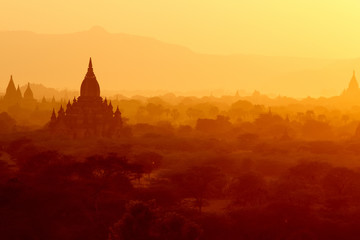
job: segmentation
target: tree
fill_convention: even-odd
[[[147,152],[143,152],[135,156],[135,163],[141,166],[144,173],[148,174],[148,175],[150,179],[150,175],[153,170],[158,168],[162,165],[161,164],[163,158],[162,155],[159,154],[155,152],[149,151]]]
[[[118,221],[111,227],[108,240],[149,240],[153,239],[151,231],[151,225],[155,218],[155,215],[152,209],[152,206],[148,203],[141,202],[137,201],[130,201],[126,208],[126,211],[122,218]]]
[[[326,204],[329,208],[334,209],[346,208],[352,199],[354,200],[351,205],[358,204],[358,198],[360,195],[360,184],[359,182],[360,178],[360,174],[353,171],[349,169],[342,167],[337,167],[332,169],[328,173],[323,180],[323,187],[326,197]]]
[[[156,229],[157,239],[162,240],[196,240],[200,238],[201,233],[201,229],[199,225],[193,222],[181,215],[174,212],[167,213],[161,214],[158,218],[156,225]]]
[[[198,167],[193,167],[184,172],[173,175],[171,179],[183,194],[184,197],[189,197],[194,199],[194,205],[198,210],[201,214],[206,198],[214,196],[218,196],[222,194],[222,190],[225,184],[225,178],[218,168],[210,166],[202,166]]]
[[[230,193],[233,198],[233,204],[238,205],[256,205],[264,203],[266,199],[267,195],[267,188],[265,180],[260,176],[253,173],[246,173],[234,179],[234,180],[230,186]]]
[[[10,133],[14,131],[15,130],[16,122],[12,117],[10,117],[8,113],[4,112],[3,112],[1,113],[0,114],[0,133]]]
[[[108,240],[198,240],[201,234],[201,228],[195,223],[175,212],[166,212],[161,209],[155,207],[155,202],[151,201],[150,202],[130,201],[126,207],[126,211],[120,220],[113,224],[110,228]]]

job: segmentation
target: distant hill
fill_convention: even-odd
[[[231,55],[227,56],[196,53],[185,47],[165,43],[151,38],[122,34],[112,34],[99,27],[95,27],[87,31],[68,34],[39,34],[22,31],[0,31],[0,92],[4,92],[11,73],[16,84],[24,85],[28,82],[46,85],[52,88],[78,90],[87,69],[88,57],[93,57],[94,69],[101,86],[102,90],[120,91],[146,90],[186,91],[224,89],[235,94],[237,89],[244,89],[251,92],[256,89],[264,92],[292,96],[303,96],[335,95],[340,94],[347,84],[351,77],[353,68],[359,69],[360,59],[348,59],[338,60],[286,57],[273,57],[249,55]]]
[[[56,100],[65,99],[71,99],[74,97],[79,95],[79,91],[62,90],[58,90],[53,88],[49,88],[41,84],[32,84],[34,83],[30,84],[30,88],[32,89],[34,96],[35,99],[41,100],[45,96],[46,100],[50,100],[54,97]],[[20,87],[22,93],[23,95],[27,87],[27,84],[24,85]]]

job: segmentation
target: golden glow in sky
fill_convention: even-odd
[[[178,0],[78,0],[74,1],[68,0],[1,0],[0,15],[0,30],[25,30],[43,33],[65,33],[85,30],[95,25],[99,25],[114,33],[120,32],[152,37],[167,42],[181,44],[199,52],[232,54],[237,53],[279,56],[300,56],[330,58],[360,57],[360,33],[358,29],[360,22],[360,1],[354,0],[332,1],[326,0],[296,0],[292,1],[284,0]]]

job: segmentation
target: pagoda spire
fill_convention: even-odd
[[[17,97],[18,99],[22,99],[22,95],[19,84],[16,91],[17,91]]]
[[[349,97],[359,96],[360,92],[360,90],[359,85],[356,79],[355,70],[353,70],[353,74],[348,86],[348,88],[343,91],[342,95],[345,96],[351,96]]]
[[[11,74],[10,79],[8,86],[8,88],[11,84],[11,88],[15,88],[15,85],[13,80],[13,76]]]
[[[55,121],[56,119],[55,109],[53,108],[51,119],[51,121]]]
[[[92,68],[92,60],[90,56],[89,64],[89,68]]]
[[[353,70],[353,75],[350,81],[348,89],[351,91],[359,89],[359,87],[358,83],[356,79],[355,72],[355,70]]]
[[[11,101],[16,100],[17,96],[17,92],[13,79],[12,74],[10,77],[10,80],[6,89],[6,93],[5,94],[4,99],[7,100]]]
[[[30,86],[30,85],[29,81],[26,89],[24,93],[24,99],[28,99],[29,100],[34,99],[33,93]]]
[[[90,58],[88,68],[88,70],[86,74],[86,77],[95,77],[95,75],[93,69],[92,60],[90,56]]]

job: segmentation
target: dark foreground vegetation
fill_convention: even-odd
[[[58,239],[165,240],[288,239],[358,239],[360,232],[360,142],[355,135],[341,139],[323,140],[315,137],[333,135],[331,126],[319,120],[308,119],[303,122],[292,121],[272,113],[266,113],[257,117],[253,122],[241,122],[236,125],[223,116],[212,119],[199,119],[195,126],[174,126],[164,123],[155,125],[139,124],[128,126],[128,134],[120,139],[95,138],[87,139],[73,139],[51,134],[46,130],[15,132],[8,130],[16,124],[4,113],[1,118],[6,125],[0,139],[0,239]],[[352,123],[352,129],[356,130],[356,124]]]

